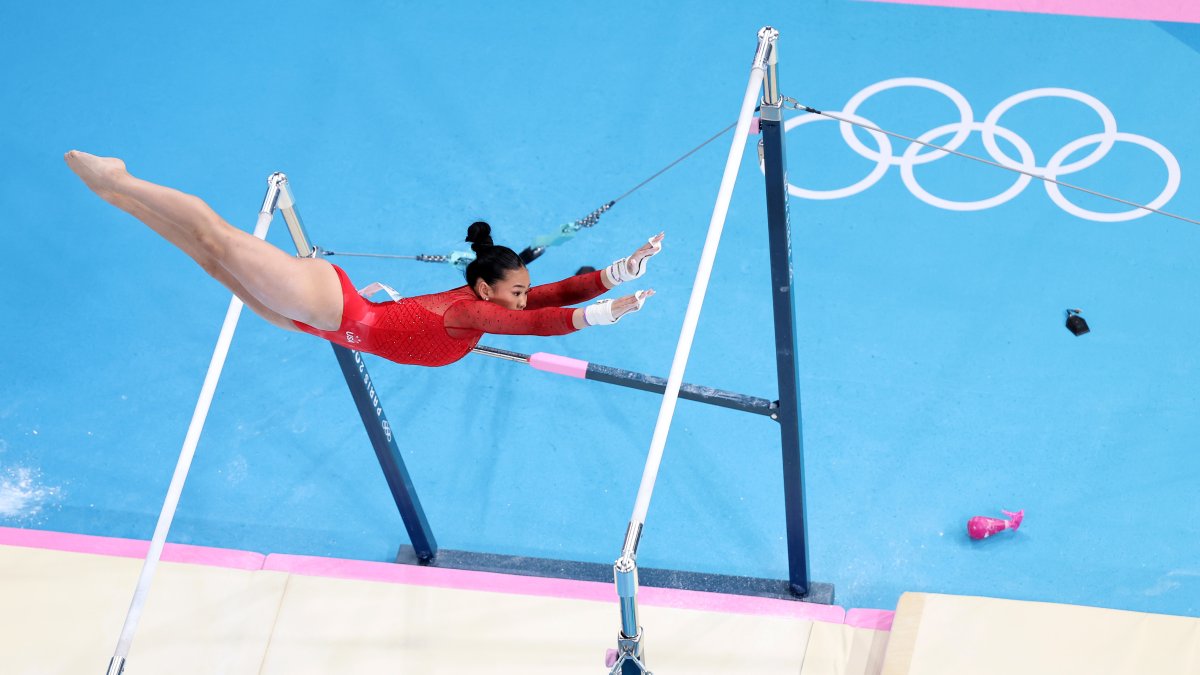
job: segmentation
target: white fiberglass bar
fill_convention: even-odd
[[[727,214],[765,72],[761,58],[756,58],[744,96],[733,139],[685,316],[654,431],[631,521],[638,526],[644,524],[684,374]]]
[[[241,299],[232,296],[206,376],[177,463],[137,584],[114,654],[109,664],[108,675],[119,675],[123,670],[148,594],[195,452],[229,349],[243,305]],[[253,235],[264,240],[272,218],[272,213],[259,213]]]

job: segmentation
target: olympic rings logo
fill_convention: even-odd
[[[1172,199],[1180,186],[1181,170],[1176,157],[1161,144],[1144,136],[1118,131],[1115,117],[1106,105],[1086,93],[1066,88],[1037,88],[1010,96],[992,109],[981,122],[975,121],[971,106],[962,94],[946,84],[926,78],[906,77],[885,80],[868,86],[853,96],[841,110],[829,112],[857,123],[879,126],[856,113],[870,96],[893,88],[914,87],[928,89],[946,96],[958,110],[960,121],[933,128],[917,137],[920,142],[936,143],[950,150],[958,150],[973,132],[980,132],[984,146],[992,160],[1007,167],[1030,171],[1055,180],[1091,167],[1104,158],[1117,142],[1133,143],[1151,150],[1164,162],[1168,173],[1166,186],[1148,206],[1159,210]],[[1022,192],[1034,178],[1022,173],[1011,186],[998,195],[975,201],[955,201],[933,195],[918,183],[914,168],[950,154],[911,142],[898,157],[893,151],[891,138],[879,131],[867,130],[877,146],[876,151],[868,147],[855,135],[853,124],[839,121],[841,136],[849,147],[860,156],[876,162],[876,166],[861,180],[846,187],[830,190],[807,189],[788,183],[789,194],[799,198],[818,200],[840,199],[863,192],[881,179],[892,166],[898,166],[905,186],[917,198],[938,208],[959,211],[978,211],[1001,205]],[[1044,165],[1038,165],[1033,150],[1025,139],[999,123],[1003,115],[1017,105],[1035,99],[1048,97],[1074,100],[1089,106],[1102,121],[1103,131],[1083,136],[1066,144],[1053,153]],[[1052,202],[1068,213],[1091,221],[1110,222],[1126,221],[1149,215],[1149,211],[1138,209],[1112,213],[1084,209],[1068,200],[1058,184],[1042,181]],[[783,127],[785,132],[795,127],[822,121],[837,121],[812,112],[787,119]],[[1020,156],[1019,160],[1009,156],[997,145],[997,135],[1013,145]],[[1076,151],[1093,145],[1097,146],[1092,152],[1077,161],[1065,163]],[[951,136],[948,142],[938,143],[945,136]]]

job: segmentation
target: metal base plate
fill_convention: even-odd
[[[811,582],[807,594],[801,598],[793,593],[788,582],[784,580],[638,567],[638,579],[641,586],[710,592],[801,601],[827,605],[834,605],[834,588],[833,584]],[[435,559],[425,566],[518,575],[613,583],[613,568],[611,564],[584,562],[440,549]],[[401,546],[396,563],[421,565],[410,546]]]

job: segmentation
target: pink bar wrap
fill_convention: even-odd
[[[586,380],[588,362],[582,360],[546,353],[539,352],[529,356],[529,365],[536,369]]]

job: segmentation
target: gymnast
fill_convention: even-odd
[[[477,221],[468,228],[467,237],[477,258],[466,267],[466,285],[448,291],[379,303],[362,298],[341,268],[321,259],[296,257],[227,223],[200,198],[134,177],[121,160],[72,150],[64,156],[69,167],[101,198],[137,218],[188,255],[266,321],[278,327],[312,334],[343,346],[408,365],[445,366],[468,355],[484,334],[563,335],[591,326],[615,324],[623,315],[640,310],[653,289],[579,308],[566,307],[593,299],[620,284],[643,276],[648,259],[661,250],[662,233],[606,268],[546,285],[531,286],[530,275],[518,255],[509,248],[493,244],[489,224]]]

